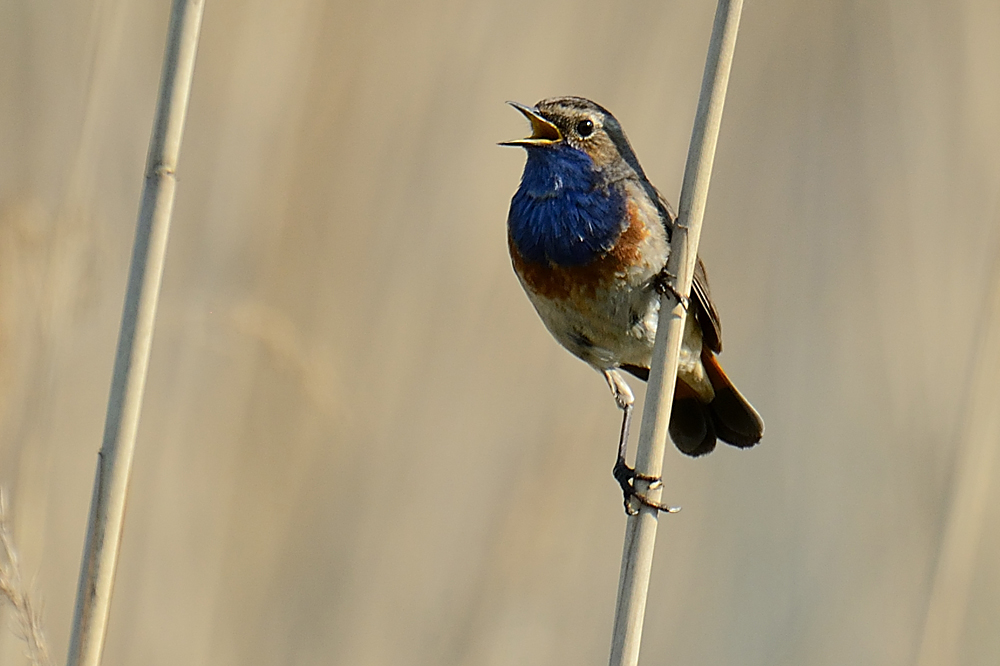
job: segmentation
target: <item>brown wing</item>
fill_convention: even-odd
[[[711,298],[707,276],[703,262],[699,255],[695,268],[691,292],[692,301],[695,305],[694,313],[702,330],[703,339],[706,346],[711,350],[717,353],[722,351],[722,337],[721,322],[717,311]]]
[[[717,311],[711,299],[710,289],[704,264],[699,255],[695,268],[691,291],[691,301],[694,306],[692,314],[696,317],[701,328],[705,345],[711,350],[717,353],[722,351],[722,339],[721,322]],[[673,226],[676,219],[676,214],[672,207],[658,190],[652,188],[657,198],[661,215],[668,234],[668,238],[672,237]]]

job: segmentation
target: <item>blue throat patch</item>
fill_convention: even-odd
[[[513,243],[523,259],[536,263],[550,263],[564,267],[584,265],[611,250],[628,223],[624,193],[620,187],[602,185],[600,176],[587,154],[564,143],[548,146],[527,146],[527,159],[520,185],[512,200],[508,218],[508,228]]]

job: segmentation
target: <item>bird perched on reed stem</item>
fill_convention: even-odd
[[[626,447],[634,397],[620,370],[647,381],[656,331],[661,293],[669,289],[688,307],[669,431],[678,450],[693,457],[712,452],[718,439],[740,448],[752,447],[762,438],[764,427],[761,417],[727,377],[715,355],[722,350],[720,318],[711,299],[704,264],[697,261],[689,302],[680,298],[665,271],[676,215],[645,175],[618,121],[602,106],[581,97],[560,97],[543,100],[533,107],[511,102],[531,123],[532,135],[500,144],[526,148],[527,159],[519,187],[512,200],[508,217],[508,242],[514,270],[544,324],[560,344],[603,374],[623,415],[614,474],[623,491],[627,510],[632,497],[655,508],[665,508],[635,495],[635,471],[626,465]]]

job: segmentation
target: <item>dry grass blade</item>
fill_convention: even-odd
[[[34,666],[51,666],[51,661],[41,624],[41,614],[39,609],[33,605],[22,580],[17,554],[7,520],[6,501],[5,493],[0,489],[0,597],[8,602],[13,610],[16,634],[26,643],[27,651],[26,655]]]

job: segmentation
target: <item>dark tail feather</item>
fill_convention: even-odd
[[[709,406],[699,400],[688,386],[679,380],[676,385],[674,402],[672,407],[669,431],[671,438],[681,452],[695,457],[707,454],[715,448],[717,435],[714,420],[711,416]],[[645,381],[648,381],[649,369],[638,366],[625,364],[620,368]]]
[[[628,364],[624,364],[619,367],[635,376],[643,381],[648,381],[650,370],[649,368]]]
[[[672,439],[679,450],[684,454],[695,457],[701,456],[711,452],[715,448],[717,435],[714,422],[710,415],[709,406],[703,403],[696,397],[685,397],[674,400],[668,431]],[[678,388],[683,384],[678,381]]]
[[[718,437],[727,443],[740,448],[752,447],[760,441],[764,432],[764,422],[757,412],[736,388],[726,375],[714,354],[707,349],[702,352],[702,361],[715,392],[715,399],[707,406]]]
[[[751,447],[758,443],[763,435],[764,425],[760,416],[726,376],[714,354],[706,348],[701,355],[703,363],[715,392],[715,399],[709,404],[702,403],[684,382],[677,383],[669,428],[670,437],[681,452],[695,457],[707,454],[715,448],[717,438],[731,445],[741,448]],[[648,380],[649,370],[638,366],[622,365],[622,369],[645,381]]]

